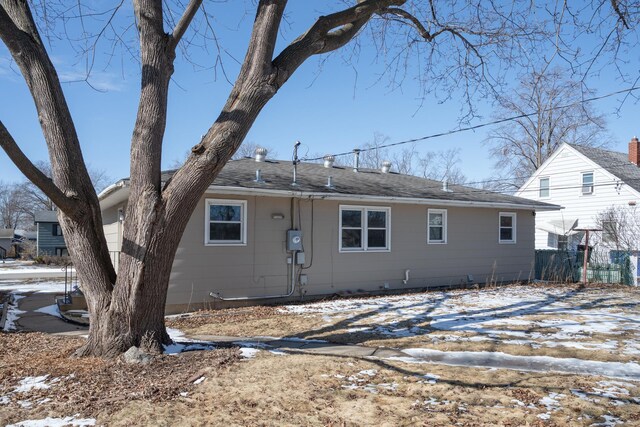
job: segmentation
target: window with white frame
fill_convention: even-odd
[[[549,177],[539,178],[539,197],[542,198],[548,198],[550,195],[550,190],[549,186],[550,182],[550,178]]]
[[[593,172],[583,172],[582,175],[582,194],[584,195],[593,194],[594,190],[594,176]]]
[[[516,243],[516,213],[509,213],[499,212],[499,243]]]
[[[247,202],[239,200],[206,199],[205,208],[205,245],[242,245],[246,244],[246,212]]]
[[[390,208],[350,206],[340,206],[340,251],[386,251],[390,250],[389,237]]]
[[[428,233],[427,240],[428,244],[443,244],[447,243],[447,210],[441,209],[428,209],[427,219],[428,223]]]

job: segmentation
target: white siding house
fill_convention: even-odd
[[[640,203],[640,159],[638,155],[638,141],[635,137],[629,144],[630,154],[568,144],[563,144],[530,178],[514,195],[521,197],[563,206],[563,210],[536,212],[535,249],[559,249],[565,244],[570,248],[574,248],[582,241],[584,233],[575,231],[575,228],[596,228],[603,225],[598,223],[598,215],[612,207],[627,211],[631,215],[635,215],[636,206]],[[601,233],[596,233],[595,243],[599,241],[600,249],[616,249],[613,245],[603,241]]]

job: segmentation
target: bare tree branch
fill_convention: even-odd
[[[22,151],[17,144],[2,122],[0,120],[0,145],[5,151],[9,157],[24,175],[39,188],[61,208],[70,215],[74,215],[77,205],[75,201],[68,197],[55,185],[51,179],[36,167]]]
[[[172,34],[169,44],[168,48],[174,50],[182,38],[187,29],[191,23],[196,13],[202,4],[202,0],[190,0],[190,1],[186,8],[184,13],[179,21],[176,25]]]

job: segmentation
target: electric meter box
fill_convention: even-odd
[[[302,251],[302,232],[299,230],[287,230],[287,251]]]

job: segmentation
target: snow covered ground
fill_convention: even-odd
[[[559,287],[510,286],[478,291],[463,290],[370,298],[341,300],[283,307],[283,312],[301,315],[321,315],[327,324],[341,325],[346,333],[369,334],[388,339],[422,337],[433,342],[461,343],[466,342],[495,343],[538,348],[565,348],[583,350],[595,350],[628,355],[640,361],[640,329],[639,292],[634,289],[590,290],[580,291]]]

